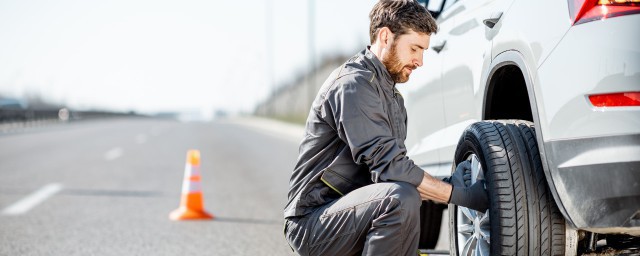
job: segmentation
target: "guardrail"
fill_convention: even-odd
[[[142,116],[132,112],[130,113],[124,113],[100,111],[73,111],[65,108],[57,109],[34,110],[32,109],[12,109],[0,108],[0,132],[6,132],[49,124],[91,119],[111,118],[116,117],[123,117]]]
[[[33,110],[11,109],[0,109],[0,123],[15,122],[22,122],[39,119],[58,119],[60,110]]]

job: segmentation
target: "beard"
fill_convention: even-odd
[[[387,56],[382,61],[383,65],[384,64],[391,76],[393,81],[397,83],[403,83],[408,81],[410,74],[405,71],[405,67],[411,70],[415,70],[417,67],[411,64],[405,65],[399,60],[397,52],[397,46],[395,41],[390,47],[390,50]]]

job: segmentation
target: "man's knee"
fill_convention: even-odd
[[[388,218],[390,220],[396,221],[404,227],[412,230],[418,232],[413,229],[418,226],[420,213],[421,199],[419,194],[415,186],[409,183],[401,182],[391,182],[386,185],[386,194],[385,199],[381,201],[381,207],[380,217]]]
[[[404,200],[402,201],[412,202],[418,204],[420,204],[420,196],[415,186],[409,183],[405,182],[392,182],[393,186],[391,187],[390,192],[392,196]]]
[[[400,204],[402,209],[413,212],[419,212],[420,207],[421,203],[421,199],[419,194],[415,186],[409,183],[403,182],[394,182],[389,192],[390,197],[396,199]]]

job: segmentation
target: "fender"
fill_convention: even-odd
[[[533,73],[526,63],[523,56],[520,52],[513,50],[509,50],[499,54],[493,59],[488,67],[483,74],[481,82],[484,86],[484,91],[482,105],[482,119],[487,120],[487,107],[491,100],[491,93],[495,84],[494,75],[501,68],[507,66],[516,66],[521,72],[525,82],[531,109],[533,120],[536,126],[535,132],[544,172],[549,188],[558,207],[567,221],[571,226],[575,226],[574,222],[570,219],[563,204],[558,195],[550,170],[549,164],[547,160],[546,148],[542,126],[544,125],[541,121],[536,97],[534,79]]]

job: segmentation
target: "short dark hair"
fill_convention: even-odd
[[[369,15],[370,21],[370,40],[372,45],[375,42],[377,33],[380,28],[387,27],[397,36],[408,33],[408,29],[418,32],[430,35],[438,30],[438,28],[435,20],[424,6],[414,0],[381,0],[375,4]]]

